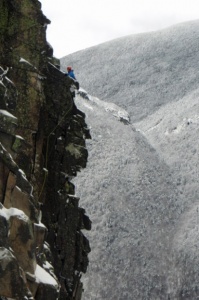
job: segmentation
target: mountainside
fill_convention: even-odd
[[[119,104],[128,111],[131,116],[132,122],[140,120],[160,108],[160,106],[172,101],[177,101],[190,92],[198,88],[199,72],[198,68],[199,54],[198,50],[199,44],[198,29],[199,25],[199,21],[180,24],[160,31],[129,36],[114,40],[67,56],[61,59],[62,69],[68,65],[72,65],[83,88],[100,99]]]
[[[86,114],[86,120],[91,128],[92,140],[88,142],[89,158],[88,166],[75,181],[77,185],[77,192],[81,197],[93,223],[93,228],[89,236],[91,243],[90,266],[85,281],[86,290],[84,299],[168,299],[195,299],[199,298],[198,213],[198,131],[199,127],[198,88],[198,35],[199,21],[176,25],[163,31],[125,37],[66,56],[61,61],[63,70],[67,65],[72,65],[81,84],[87,91],[80,91],[76,98],[76,103]]]

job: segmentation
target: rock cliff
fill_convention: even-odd
[[[85,145],[85,139],[91,137],[85,121],[85,115],[75,105],[70,89],[73,84],[78,90],[78,83],[59,70],[59,61],[53,57],[53,50],[46,40],[46,28],[50,21],[42,14],[40,1],[35,0],[1,0],[0,5],[0,224],[0,299],[33,299],[37,300],[50,299],[81,299],[83,288],[80,278],[82,273],[86,272],[90,249],[89,242],[83,234],[82,229],[91,230],[91,222],[84,209],[79,207],[79,199],[75,195],[75,186],[70,182],[80,169],[85,167],[88,154]]]

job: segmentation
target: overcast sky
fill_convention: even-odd
[[[51,25],[48,25],[47,34],[47,39],[54,49],[54,56],[60,58],[66,55],[104,42],[119,37],[126,35],[142,32],[152,31],[167,27],[173,24],[196,19],[199,19],[199,0],[55,0],[40,0],[44,14],[51,20]]]

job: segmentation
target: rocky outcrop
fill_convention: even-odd
[[[85,144],[85,139],[91,137],[86,124],[84,113],[76,108],[70,88],[74,85],[78,90],[78,82],[66,76],[59,69],[59,61],[54,58],[52,48],[46,41],[46,27],[49,21],[42,13],[40,1],[24,0],[3,0],[0,4],[0,151],[0,293],[0,299],[33,299],[37,300],[72,299],[80,300],[83,289],[81,281],[81,274],[87,271],[89,247],[89,243],[81,230],[91,230],[91,222],[86,214],[84,209],[79,207],[79,200],[75,195],[75,188],[71,180],[86,164],[88,155]]]

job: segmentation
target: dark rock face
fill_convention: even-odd
[[[72,85],[78,90],[79,83],[64,75],[59,69],[59,62],[52,56],[53,52],[46,40],[46,26],[50,21],[41,13],[41,5],[39,1],[23,0],[15,0],[9,1],[3,0],[0,4],[0,153],[0,221],[1,225],[0,234],[1,245],[0,254],[0,297],[5,298],[42,300],[47,299],[81,299],[83,287],[81,281],[81,274],[86,272],[88,264],[89,242],[82,233],[82,229],[91,230],[91,222],[85,214],[85,210],[79,207],[79,200],[75,195],[75,188],[71,181],[80,169],[85,167],[88,154],[85,145],[85,139],[91,137],[85,121],[85,115],[75,106],[73,97],[70,91]]]

